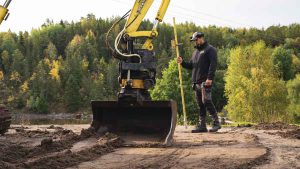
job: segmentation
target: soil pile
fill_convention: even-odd
[[[73,166],[82,162],[92,160],[102,155],[110,152],[121,145],[122,143],[121,139],[115,135],[107,133],[99,139],[93,130],[89,129],[83,129],[80,135],[75,134],[73,131],[61,128],[61,127],[50,126],[46,129],[55,130],[53,131],[39,129],[35,130],[28,130],[22,127],[17,129],[16,133],[5,136],[5,138],[0,138],[0,168],[28,168],[32,169],[37,168],[41,169],[42,168],[64,168]],[[75,144],[90,138],[94,137],[96,141],[90,144],[94,144],[80,151],[72,152],[71,149]],[[37,142],[35,146],[31,146],[35,144],[30,144],[33,140]]]
[[[280,122],[277,122],[273,123],[261,123],[253,127],[258,130],[277,130],[292,129],[299,129],[300,127],[299,127],[295,125],[291,125],[284,123]]]

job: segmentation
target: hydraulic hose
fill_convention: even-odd
[[[125,54],[121,52],[118,48],[118,46],[122,37],[122,36],[125,31],[125,29],[123,29],[118,35],[115,40],[115,51],[120,55],[124,57],[138,57],[140,61],[141,64],[142,61],[141,56],[137,54]]]

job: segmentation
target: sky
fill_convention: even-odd
[[[172,23],[172,18],[175,17],[178,23],[188,21],[193,22],[197,25],[204,26],[210,25],[225,26],[236,28],[245,27],[249,28],[250,27],[265,28],[274,25],[288,25],[294,23],[300,23],[300,0],[171,0],[170,5],[165,17],[164,21],[168,23]],[[34,28],[39,28],[46,20],[48,18],[56,22],[63,20],[71,22],[72,21],[79,21],[81,17],[83,17],[91,13],[98,17],[105,18],[115,16],[121,16],[132,8],[135,0],[12,0],[10,7],[10,15],[7,21],[0,26],[0,31],[5,31],[10,30],[14,32],[23,31],[30,31]],[[154,20],[156,12],[160,4],[161,0],[154,0],[154,3],[146,17],[151,20]],[[0,0],[0,3],[4,3],[5,0]]]

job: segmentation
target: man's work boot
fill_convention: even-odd
[[[220,128],[221,130],[221,125],[220,125],[218,117],[217,117],[213,119],[213,125],[211,129],[210,128],[209,132],[217,132]]]
[[[206,120],[205,119],[201,119],[199,124],[194,131],[193,129],[192,132],[193,133],[201,133],[208,132],[206,125]]]

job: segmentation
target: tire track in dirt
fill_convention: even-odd
[[[102,156],[92,161],[87,161],[69,169],[87,168],[92,169],[111,169],[120,168],[124,169],[139,168],[175,168],[214,168],[212,169],[221,168],[250,168],[265,162],[266,157],[268,157],[268,150],[258,142],[258,138],[255,136],[250,134],[230,133],[227,132],[214,134],[207,133],[203,134],[196,134],[180,132],[180,127],[174,137],[175,141],[171,147],[167,147],[157,144],[148,144],[122,147],[117,149],[113,152]]]
[[[300,140],[298,139],[290,139],[289,137],[283,138],[282,136],[278,135],[277,136],[278,130],[270,130],[269,129],[267,133],[265,130],[258,130],[248,129],[240,132],[251,134],[253,134],[257,136],[261,145],[266,146],[269,152],[269,155],[265,162],[260,164],[260,165],[255,166],[255,168],[264,169],[275,168],[273,169],[290,168],[300,168]],[[285,131],[279,130],[281,132],[287,132]]]
[[[253,168],[299,168],[300,150],[300,144],[299,139],[282,138],[277,131],[285,132],[291,129],[269,130],[259,130],[251,128],[226,128],[217,133],[191,134],[179,126],[174,136],[175,141],[173,145],[169,147],[158,143],[150,144],[127,145],[118,136],[108,133],[101,137],[91,130],[83,130],[77,134],[70,130],[54,127],[48,127],[47,131],[40,130],[41,128],[34,127],[33,131],[27,128],[18,128],[19,132],[0,137],[0,168],[43,168],[47,169],[58,168],[68,168],[72,169],[77,168],[101,169],[120,168],[124,169],[133,168],[170,168],[174,169],[185,168],[202,168],[215,169],[240,168],[244,169]]]

